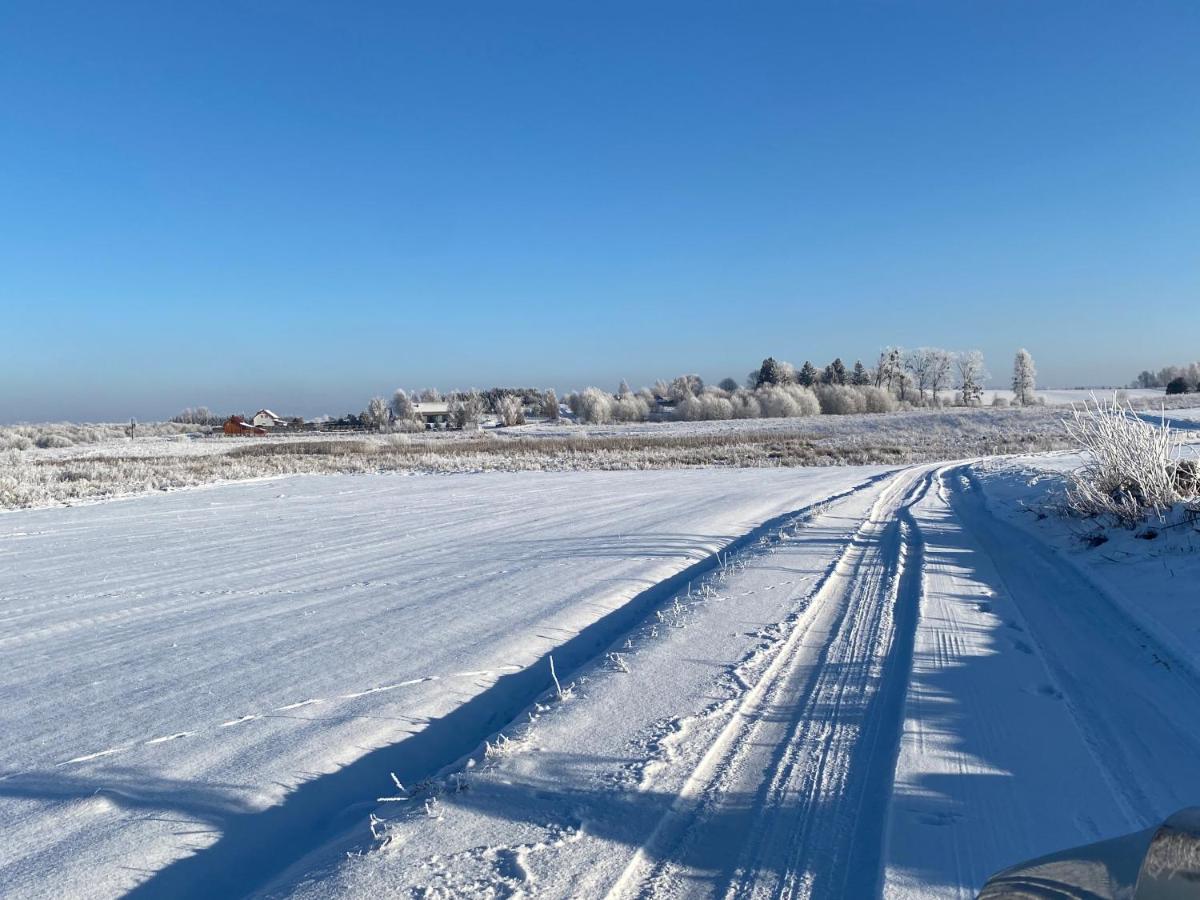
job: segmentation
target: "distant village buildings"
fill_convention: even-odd
[[[262,428],[271,428],[287,425],[286,421],[271,411],[264,408],[255,413],[251,421],[254,426]]]

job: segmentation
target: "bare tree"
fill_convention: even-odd
[[[930,387],[935,401],[939,400],[939,392],[949,386],[950,379],[954,364],[954,357],[952,353],[946,350],[936,348],[932,350],[933,357],[930,370]]]
[[[881,352],[875,372],[875,386],[891,389],[897,377],[902,371],[902,352],[899,347],[887,346]]]
[[[921,347],[907,352],[904,357],[904,368],[911,374],[916,386],[920,401],[924,403],[926,392],[931,385],[935,351],[932,347]]]
[[[959,392],[963,404],[968,406],[979,405],[982,401],[982,380],[987,377],[982,351],[972,350],[960,353],[956,357],[955,362],[959,377]]]

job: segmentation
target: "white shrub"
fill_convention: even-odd
[[[896,399],[890,392],[872,385],[861,388],[864,399],[865,413],[885,413],[894,412],[899,408]]]
[[[631,393],[626,393],[611,400],[610,408],[612,420],[616,422],[638,422],[645,421],[649,415],[649,406],[644,398],[639,395]]]
[[[762,418],[762,408],[758,398],[755,393],[746,389],[740,388],[731,393],[730,400],[732,417],[736,419]]]
[[[857,389],[849,386],[829,384],[821,384],[814,389],[820,405],[821,414],[832,414],[839,415],[861,413],[866,412],[866,404],[864,395]]]
[[[683,421],[724,420],[734,418],[734,406],[719,389],[705,388],[699,396],[689,394],[677,403],[675,412],[676,418]]]
[[[578,393],[571,395],[572,409],[579,421],[585,424],[606,424],[612,421],[612,410],[614,399],[610,394],[596,387],[589,387]]]
[[[1087,453],[1087,462],[1069,475],[1068,503],[1075,512],[1085,515],[1110,515],[1125,524],[1133,524],[1152,513],[1161,517],[1166,510],[1183,499],[1175,486],[1180,443],[1164,420],[1158,427],[1137,418],[1130,406],[1114,401],[1110,403],[1093,400],[1093,404],[1072,408],[1072,418],[1063,422],[1069,436]]]
[[[503,394],[495,400],[495,411],[503,426],[513,426],[525,424],[524,409],[522,397],[512,394]]]
[[[764,385],[756,391],[764,417],[777,418],[819,415],[820,411],[819,402],[811,389],[795,384],[785,385]]]
[[[542,400],[543,416],[550,421],[558,421],[560,416],[558,396],[553,389],[549,389],[544,392]]]

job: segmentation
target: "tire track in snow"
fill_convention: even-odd
[[[795,622],[765,670],[740,698],[729,719],[684,784],[675,799],[608,893],[609,898],[671,896],[696,872],[710,871],[732,844],[743,848],[735,868],[718,878],[729,896],[769,894],[808,896],[816,883],[828,882],[830,895],[858,896],[875,891],[881,868],[881,845],[902,713],[919,589],[920,539],[907,509],[930,487],[929,471],[909,469],[894,476]],[[855,839],[856,820],[871,811],[878,820],[870,839]]]
[[[1044,663],[1052,683],[1041,688],[1046,696],[1061,700],[1106,780],[1130,828],[1148,827],[1183,806],[1200,802],[1200,771],[1193,762],[1200,757],[1200,723],[1191,712],[1200,709],[1200,675],[1125,613],[1115,601],[1070,562],[1035,537],[992,514],[978,479],[964,466],[950,482],[950,500],[956,516],[989,556],[1007,594],[1021,614],[1024,647]],[[1136,707],[1110,702],[1113,697],[1138,696]]]
[[[378,786],[394,774],[405,783],[419,783],[461,761],[515,720],[549,690],[545,655],[535,663],[508,674],[443,717],[423,723],[423,728],[394,743],[378,748],[331,773],[303,783],[280,804],[226,821],[220,840],[189,856],[180,858],[134,888],[128,896],[210,897],[214,895],[247,896],[308,855],[361,824],[361,817],[377,803]],[[619,638],[645,623],[659,606],[687,588],[689,583],[719,569],[728,555],[751,547],[805,520],[828,506],[895,478],[894,471],[874,475],[797,509],[773,517],[671,575],[646,588],[553,649],[559,678],[564,680],[606,652]]]

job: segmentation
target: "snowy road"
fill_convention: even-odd
[[[307,478],[0,518],[0,646],[4,653],[0,882],[6,896],[233,896],[265,887],[271,895],[370,896],[430,888],[450,896],[767,897],[972,897],[989,873],[1025,858],[1144,826],[1200,798],[1200,683],[1196,658],[1134,616],[1129,603],[995,507],[984,480],[969,466],[902,469],[748,470],[497,475],[444,478]],[[411,790],[413,782],[458,764],[488,736],[494,745],[465,771]],[[549,653],[573,688],[564,702],[546,701]]]
[[[469,776],[467,790],[442,795],[434,823],[421,811],[393,815],[383,851],[349,861],[278,893],[317,897],[434,887],[449,894],[639,897],[972,897],[992,871],[1046,852],[1141,828],[1200,798],[1200,684],[1193,659],[1175,655],[1074,566],[1023,530],[993,514],[969,467],[911,469],[857,491],[740,555],[740,563],[712,576],[712,592],[672,615],[633,636],[619,666],[596,666],[578,697],[550,706]]]

